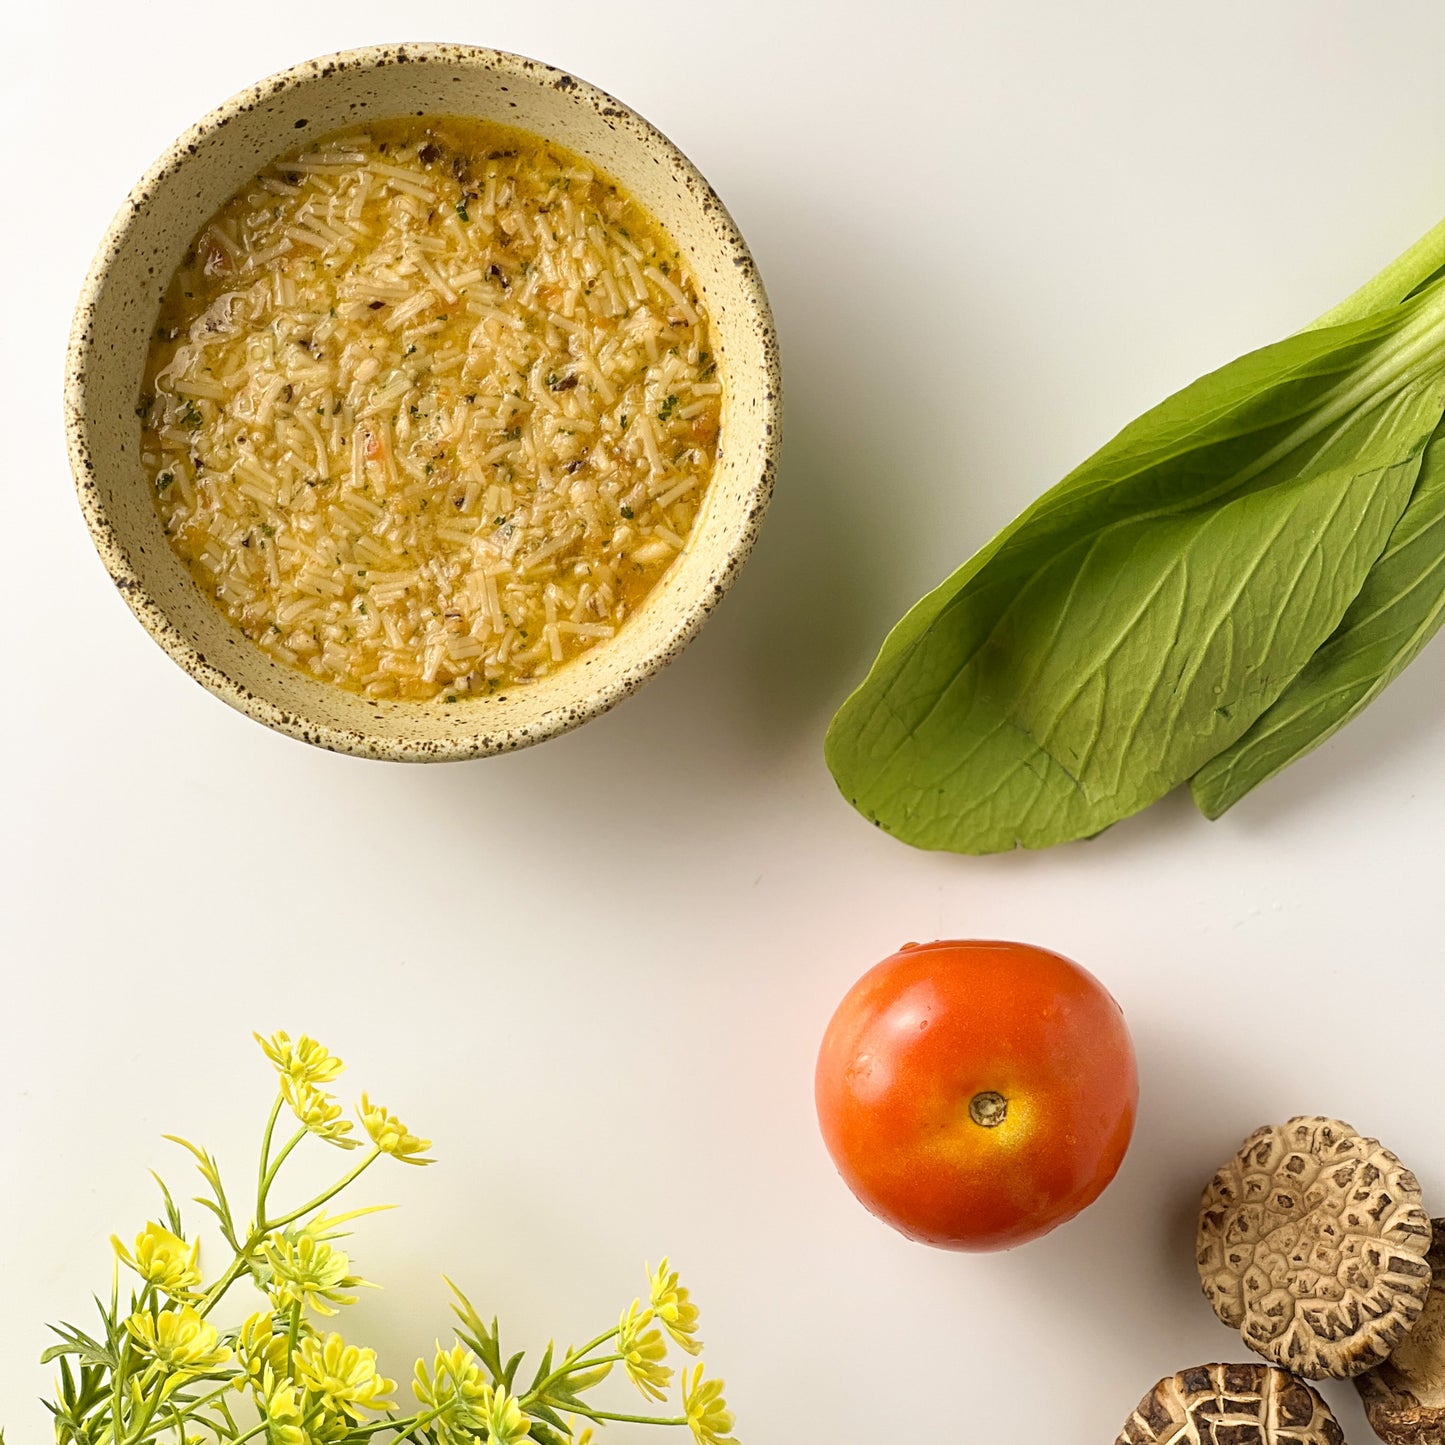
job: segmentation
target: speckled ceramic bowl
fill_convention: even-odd
[[[185,670],[224,701],[275,729],[324,747],[375,758],[438,760],[490,755],[553,737],[603,712],[645,682],[688,644],[748,556],[770,496],[779,440],[780,378],[775,332],[765,294],[745,243],[715,193],[689,161],[655,128],[603,92],[544,64],[487,49],[429,44],[362,49],[302,64],[237,95],[182,136],[139,182],[111,226],[83,287],[69,347],[65,399],[70,455],[82,506],[97,548],[122,596],[152,635]],[[166,284],[200,226],[238,187],[309,134],[318,136],[366,117],[440,113],[470,115],[520,126],[578,151],[616,179],[656,217],[686,251],[709,312],[725,400],[722,452],[708,497],[682,555],[619,633],[540,681],[460,704],[377,702],[316,681],[269,658],[230,623],[196,586],[163,537],[139,459],[140,425],[136,413],[148,344]]]

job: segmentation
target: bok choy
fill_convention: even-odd
[[[886,639],[868,677],[837,713],[826,738],[827,761],[844,796],[882,828],[915,846],[979,854],[1091,836],[1185,782],[1211,818],[1335,730],[1375,697],[1435,632],[1445,611],[1445,223],[1309,329],[1225,365],[1146,412],[1038,500],[904,617]]]

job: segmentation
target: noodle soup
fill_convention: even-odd
[[[374,698],[459,700],[539,678],[615,634],[685,548],[717,460],[724,402],[704,309],[683,257],[656,223],[596,168],[550,142],[490,123],[447,117],[378,123],[336,134],[274,164],[225,204],[200,234],[168,291],[150,355],[142,404],[144,462],[167,538],[196,581],[234,623],[270,655],[311,675]]]

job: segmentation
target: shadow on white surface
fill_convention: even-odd
[[[1209,991],[1207,979],[1178,979],[1179,1007],[1167,1027],[1151,1020],[1134,1035],[1141,1073],[1141,1110],[1135,1137],[1118,1178],[1095,1204],[1049,1237],[1000,1258],[1011,1277],[1008,1287],[1048,1311],[1050,1336],[1071,1340],[1066,1373],[1078,1376],[1079,1397],[1089,1399],[1089,1381],[1120,1376],[1120,1361],[1130,1361],[1138,1382],[1135,1397],[1118,1399],[1114,1415],[1101,1399],[1091,1404],[1099,1418],[1079,1421],[1079,1439],[1111,1439],[1137,1401],[1158,1379],[1196,1363],[1254,1359],[1236,1333],[1219,1323],[1202,1293],[1194,1260],[1199,1198],[1211,1174],[1258,1124],[1305,1107],[1283,1103],[1291,1088],[1278,1054],[1261,1056],[1258,1071],[1222,1065],[1207,1029],[1190,1030],[1191,998],[1201,1003]],[[1326,1381],[1320,1386],[1351,1439],[1367,1438],[1354,1390],[1347,1384]],[[1059,1400],[1069,1396],[1062,1377],[1049,1393]]]

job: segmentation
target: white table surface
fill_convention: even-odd
[[[12,1445],[46,1438],[45,1322],[90,1319],[89,1291],[109,1287],[111,1230],[131,1237],[155,1208],[148,1166],[191,1183],[164,1130],[204,1139],[233,1168],[246,1168],[271,1084],[251,1029],[316,1033],[349,1061],[351,1092],[368,1089],[437,1143],[434,1169],[379,1171],[363,1194],[405,1206],[360,1225],[353,1258],[387,1293],[366,1295],[351,1325],[399,1379],[447,1326],[443,1269],[526,1345],[593,1334],[642,1287],[641,1262],[670,1251],[701,1304],[709,1361],[726,1379],[744,1445],[911,1440],[1106,1441],[1158,1375],[1243,1351],[1200,1297],[1190,1250],[1197,1190],[1246,1131],[1295,1112],[1336,1113],[1398,1150],[1445,1213],[1439,1053],[1445,644],[1436,643],[1362,720],[1212,826],[1175,797],[1090,844],[981,861],[916,853],[864,824],[836,794],[820,754],[825,723],[900,612],[1038,492],[1143,408],[1202,371],[1295,328],[1342,296],[1445,213],[1445,9],[1427,0],[1218,0],[1207,6],[1112,0],[703,5],[430,3],[411,21],[378,0],[184,7],[19,0],[0,19],[12,191],[4,204],[4,652],[0,1058],[0,1416]],[[354,761],[268,733],[192,684],[133,621],[93,555],[66,472],[58,395],[70,308],[96,241],[130,184],[175,133],[242,85],[310,54],[407,37],[475,41],[548,59],[621,96],[672,136],[715,184],[754,248],[778,314],[786,371],[786,444],[776,500],[753,561],[699,641],[639,696],[569,737],[496,761],[429,767]],[[814,1126],[810,1073],[822,1026],[854,977],[902,941],[940,936],[1012,936],[1060,948],[1099,974],[1123,1004],[1138,1046],[1143,1087],[1137,1135],[1117,1182],[1088,1213],[1042,1242],[1002,1256],[949,1255],[909,1244],[867,1216],[836,1179]],[[1329,1388],[1352,1439],[1369,1437],[1349,1387]]]

